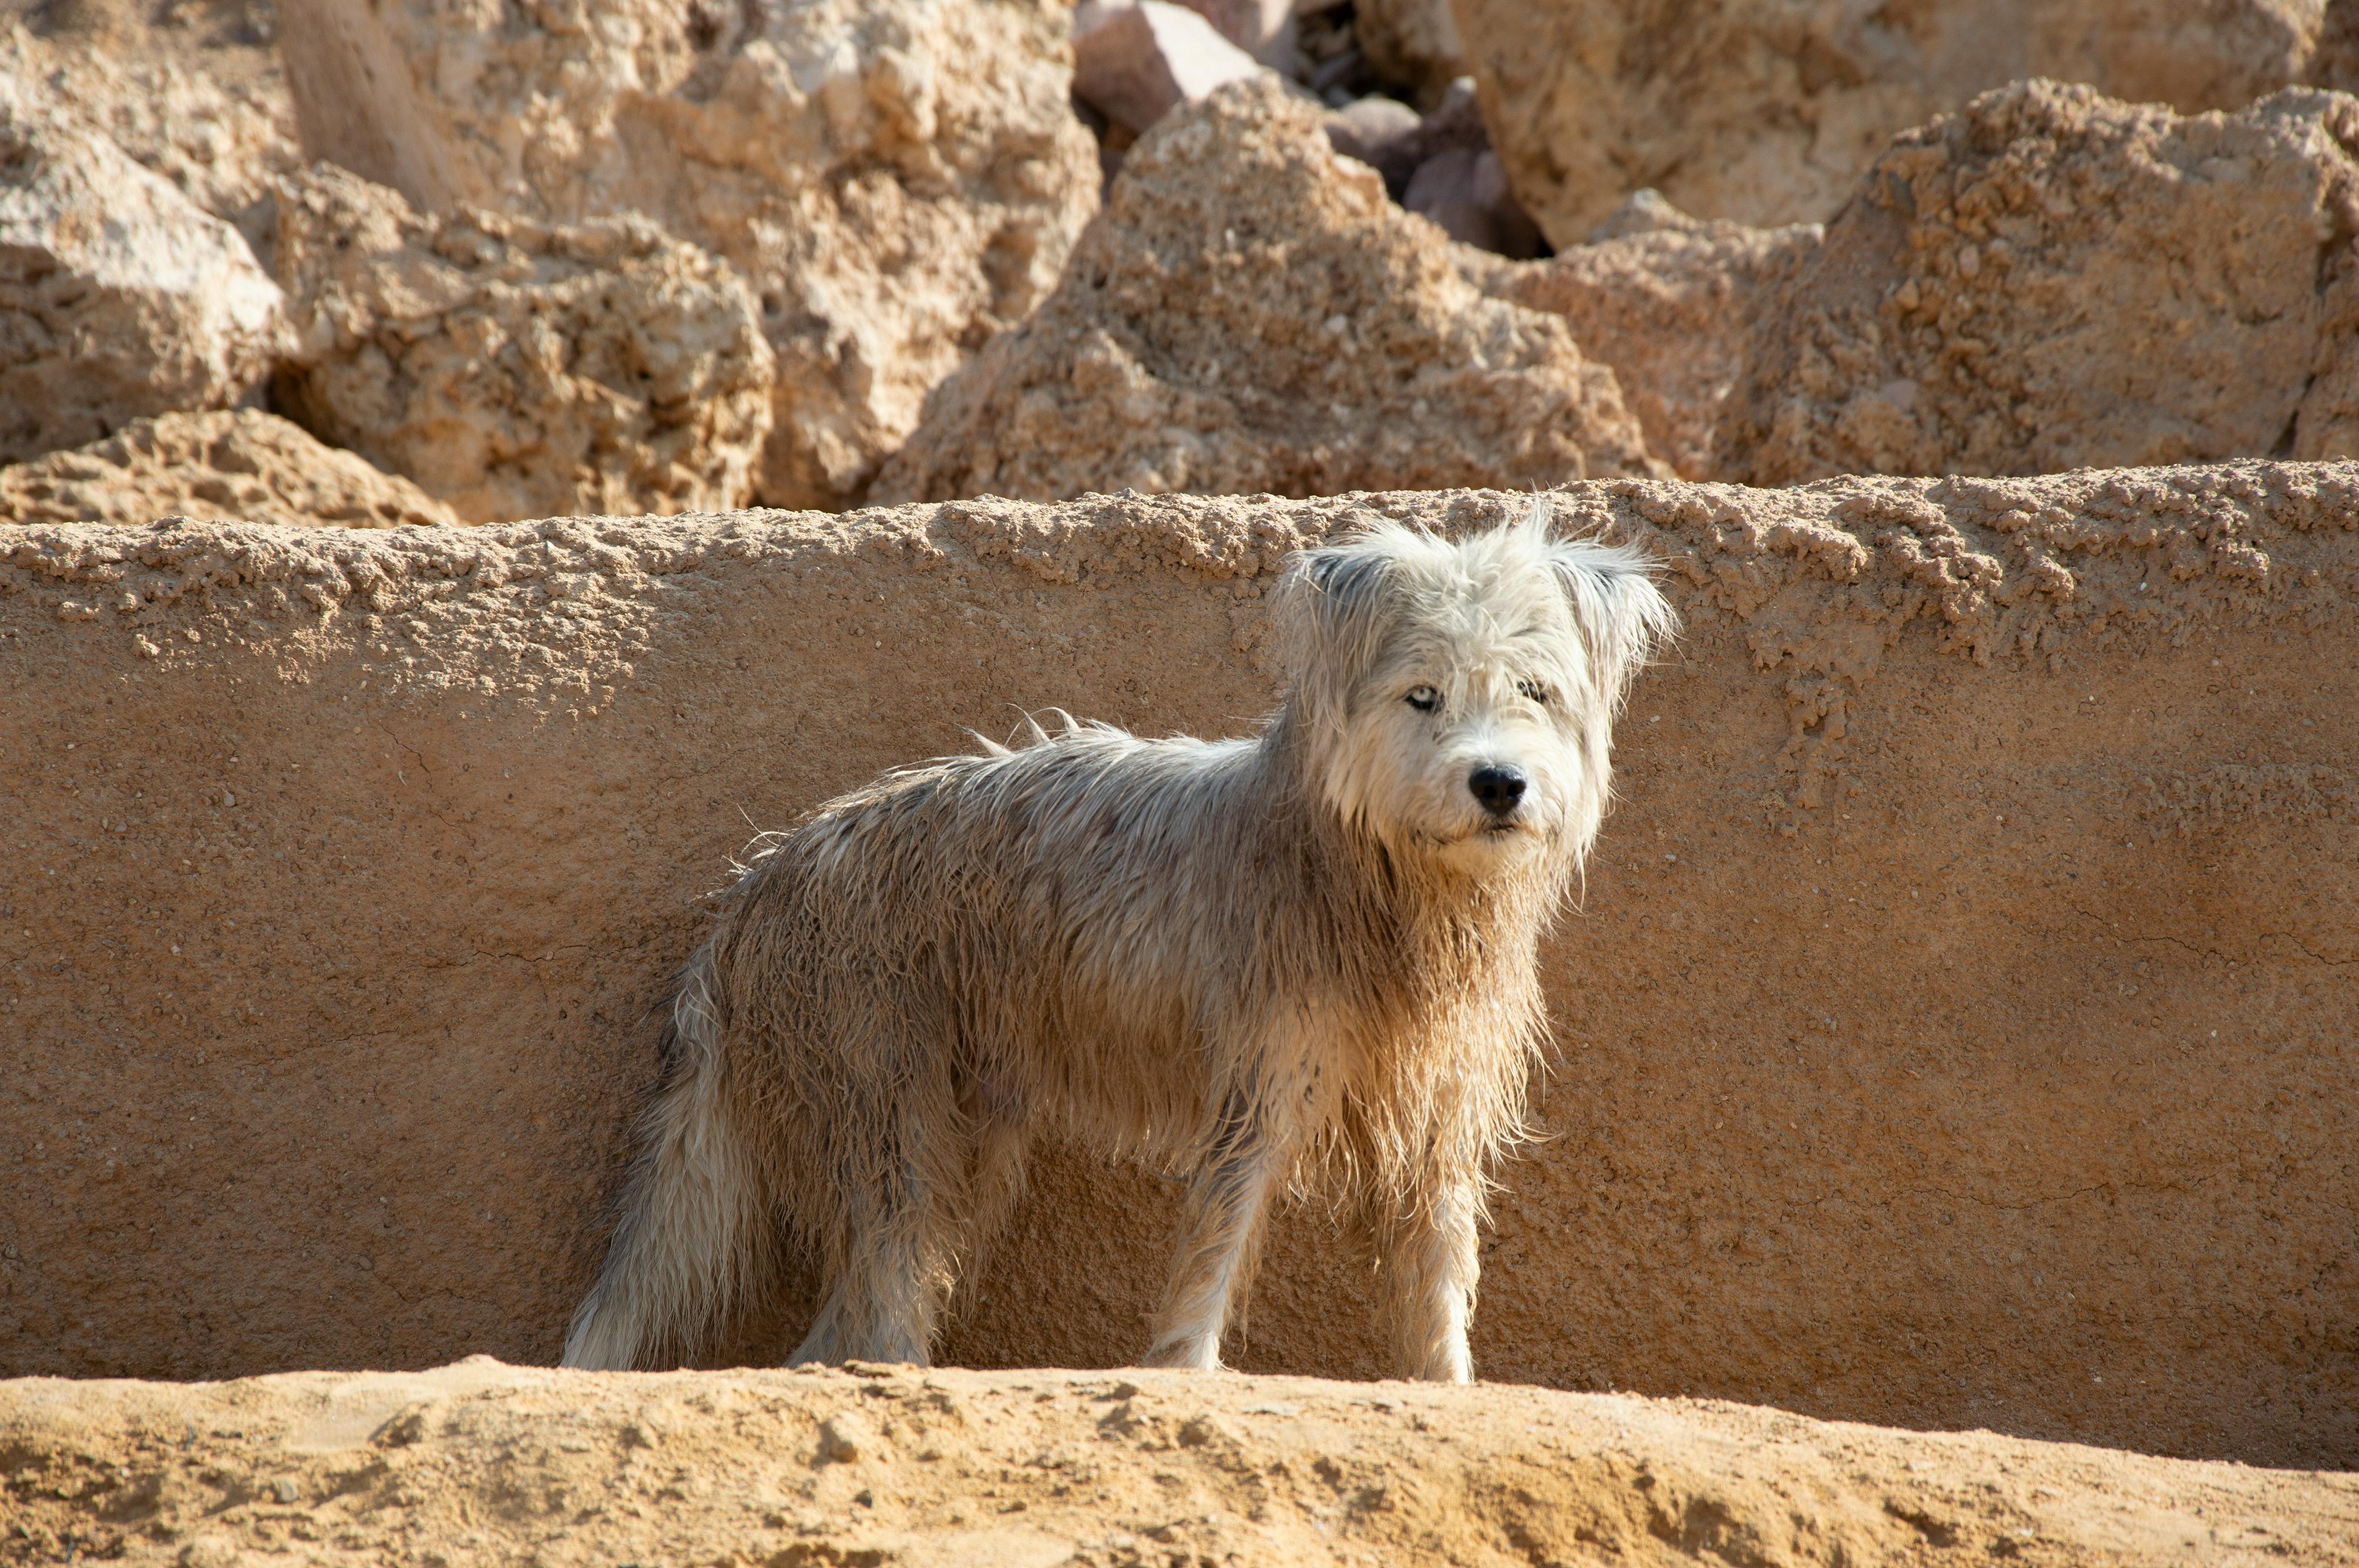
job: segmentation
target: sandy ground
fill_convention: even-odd
[[[1714,1563],[1767,1565],[2007,1561],[2056,1563],[2359,1563],[2359,1477],[2169,1460],[1977,1433],[1928,1434],[1827,1422],[1720,1402],[1556,1393],[1516,1385],[1451,1389],[1220,1374],[931,1371],[868,1366],[837,1372],[567,1374],[476,1358],[422,1374],[296,1374],[199,1386],[27,1379],[0,1387],[0,1562],[103,1560],[227,1568],[272,1563],[975,1565],[1445,1563],[1465,1564]]]

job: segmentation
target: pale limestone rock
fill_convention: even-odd
[[[470,523],[569,514],[667,514],[745,505],[770,418],[774,365],[750,292],[726,265],[639,218],[558,226],[463,208],[440,218],[418,214],[395,192],[325,165],[281,189],[277,263],[299,338],[276,387],[280,405],[316,434],[414,480]]]
[[[0,521],[20,524],[85,522],[139,524],[171,516],[310,526],[451,525],[458,521],[449,509],[405,479],[381,471],[355,454],[321,445],[299,427],[259,409],[237,409],[140,418],[96,443],[0,469]]]
[[[879,463],[914,426],[926,392],[995,332],[1024,319],[1053,286],[1072,240],[1095,205],[1100,178],[1093,140],[1071,113],[1069,18],[1061,0],[813,0],[789,8],[599,0],[544,11],[496,6],[456,10],[430,0],[284,0],[290,77],[310,147],[433,208],[462,200],[560,224],[636,211],[731,263],[752,283],[777,360],[773,427],[756,487],[775,505],[839,507],[859,500]]]
[[[2089,82],[2113,96],[2193,111],[2234,108],[2303,76],[2321,32],[2321,0],[1973,0],[1899,8],[1815,0],[1769,5],[1730,0],[1455,0],[1455,16],[1505,165],[1519,198],[1559,247],[1576,243],[1634,189],[1656,186],[1682,211],[1759,225],[1828,220],[1891,136],[1987,89],[2033,76]]]
[[[2236,114],[2180,117],[2162,106],[2121,104],[2089,89],[2034,81],[1996,92],[1893,143],[1796,276],[1752,325],[1745,373],[1722,426],[1726,475],[1777,485],[1842,474],[2016,474],[2347,450],[2351,420],[2347,285],[2359,223],[2359,100],[2310,89],[2288,89]]]
[[[1495,271],[1491,291],[1500,297],[1562,317],[1585,356],[1611,366],[1652,452],[1689,480],[1719,477],[1720,421],[1741,371],[1748,328],[1820,243],[1823,232],[1815,224],[1765,230],[1691,219],[1647,190],[1624,206],[1592,243],[1566,248],[1549,260]]]
[[[1331,150],[1317,112],[1266,78],[1234,84],[1170,116],[1135,146],[1103,215],[1082,239],[1062,287],[1027,326],[996,341],[934,395],[923,425],[878,481],[880,500],[985,495],[1052,498],[1096,491],[1324,493],[1483,482],[1510,486],[1658,470],[1608,370],[1586,360],[1559,319],[1484,297],[1467,274],[1485,261],[1391,203],[1375,172]]]
[[[132,160],[110,140],[61,108],[26,75],[0,67],[0,462],[83,445],[138,417],[173,410],[223,407],[249,395],[266,378],[283,331],[280,295],[235,230],[199,209],[172,184]]]
[[[0,69],[37,80],[50,104],[105,135],[135,160],[169,180],[201,209],[236,226],[258,256],[266,254],[272,224],[269,203],[273,180],[300,166],[291,105],[285,96],[252,83],[225,83],[172,59],[117,58],[103,50],[60,49],[18,26],[0,34]]]

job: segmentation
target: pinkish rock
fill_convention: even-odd
[[[1185,6],[1160,0],[1084,0],[1074,16],[1074,94],[1133,132],[1143,132],[1178,104],[1198,103],[1224,83],[1258,74],[1266,68],[1220,33],[1204,16]]]
[[[1293,0],[1182,0],[1187,8],[1203,16],[1221,35],[1267,65],[1282,71],[1291,69],[1294,54]]]

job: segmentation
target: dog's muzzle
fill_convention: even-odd
[[[1528,780],[1519,769],[1496,764],[1487,764],[1474,769],[1468,778],[1468,788],[1493,824],[1504,824],[1516,810],[1527,789]]]

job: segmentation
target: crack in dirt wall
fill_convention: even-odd
[[[1997,481],[1839,481],[1784,492],[1623,480],[1572,487],[1563,510],[1658,550],[1689,626],[1678,654],[1643,679],[1620,733],[1621,805],[1549,955],[1562,1058],[1540,1100],[1550,1140],[1507,1170],[1475,1334],[1484,1375],[1576,1388],[1715,1395],[1896,1425],[1966,1426],[2276,1464],[2359,1464],[2354,1062],[2359,983],[2352,780],[2359,763],[2359,466],[2247,464]],[[1152,732],[1235,733],[1272,701],[1261,603],[1286,550],[1371,510],[1459,528],[1503,515],[1515,497],[1463,492],[1334,498],[1092,498],[1056,508],[988,500],[851,514],[566,520],[481,530],[301,533],[241,525],[0,529],[0,767],[14,810],[0,879],[0,1372],[215,1377],[295,1367],[421,1367],[472,1352],[547,1360],[587,1276],[631,1101],[654,1061],[649,1010],[744,840],[886,766],[1018,731],[1021,709],[1059,706]],[[1136,1352],[1176,1205],[1163,1183],[1059,1154],[960,1311],[944,1354],[970,1364],[1112,1365]],[[1247,1367],[1353,1377],[1378,1372],[1362,1264],[1310,1214],[1283,1221],[1237,1357]],[[714,1357],[775,1357],[791,1304]]]

